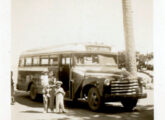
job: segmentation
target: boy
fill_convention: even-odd
[[[60,107],[62,111],[64,114],[66,112],[64,106],[64,97],[65,93],[62,87],[61,86],[62,82],[61,81],[57,81],[56,84],[55,94],[56,96],[56,112],[59,113],[60,111]]]

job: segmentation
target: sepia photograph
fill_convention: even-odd
[[[10,104],[11,120],[140,120],[154,120],[154,72],[153,29],[153,0],[11,0],[11,48],[10,52],[11,56],[10,85]]]

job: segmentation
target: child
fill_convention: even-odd
[[[61,81],[57,81],[56,84],[55,94],[56,96],[56,112],[60,113],[58,112],[60,112],[60,107],[62,111],[64,114],[66,112],[64,106],[64,97],[65,93],[62,87],[61,86],[62,82]]]

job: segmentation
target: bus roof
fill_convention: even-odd
[[[72,43],[73,44],[62,45],[58,46],[54,46],[45,48],[37,49],[30,50],[23,52],[24,53],[20,56],[31,56],[42,55],[57,54],[63,54],[78,53],[99,53],[112,54],[116,55],[115,54],[111,52],[111,47],[107,45],[103,45],[93,44]]]

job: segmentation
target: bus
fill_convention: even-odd
[[[53,47],[42,49],[30,50],[26,51],[21,55],[19,59],[18,72],[18,76],[17,89],[19,90],[30,91],[30,96],[32,100],[35,100],[39,94],[42,94],[42,90],[43,88],[42,84],[41,77],[43,71],[53,71],[56,77],[56,79],[63,82],[62,86],[66,93],[65,100],[73,101],[82,100],[87,101],[88,105],[91,110],[96,111],[102,107],[105,102],[114,102],[116,101],[121,102],[126,109],[133,109],[136,105],[139,99],[146,98],[147,94],[143,92],[142,78],[132,76],[128,71],[119,69],[118,64],[117,54],[111,52],[111,47],[106,45],[90,44],[76,44],[70,44],[62,46]]]

